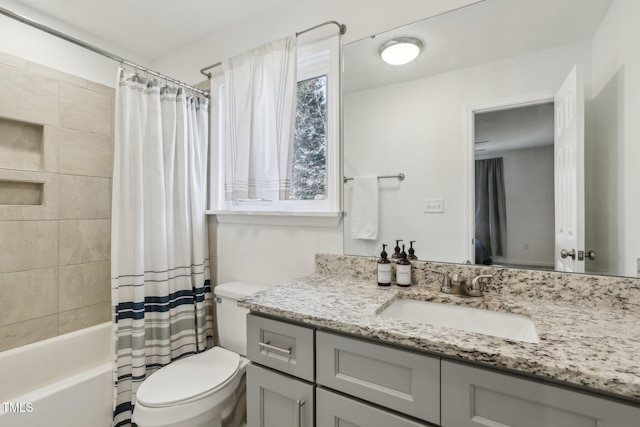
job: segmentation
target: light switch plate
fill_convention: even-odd
[[[444,213],[444,199],[425,199],[424,206],[424,212],[427,213]]]

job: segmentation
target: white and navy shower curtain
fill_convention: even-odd
[[[112,292],[115,337],[114,408],[114,426],[129,426],[138,386],[151,373],[174,360],[205,350],[212,345],[212,300],[209,275],[204,189],[205,184],[208,132],[208,103],[206,99],[191,96],[185,90],[167,87],[158,82],[120,69],[116,100],[114,169],[112,203],[112,248],[111,252]]]

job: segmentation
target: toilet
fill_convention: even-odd
[[[248,310],[238,307],[236,303],[238,299],[268,288],[267,286],[238,282],[229,282],[215,287],[217,317],[220,345],[198,354],[174,362],[162,368],[143,381],[138,390],[132,420],[140,427],[221,427],[224,419],[226,427],[237,427],[244,426],[242,420],[245,409],[245,392],[244,375],[247,363],[246,354],[246,316]]]

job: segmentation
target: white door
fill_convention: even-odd
[[[554,143],[555,171],[555,267],[557,271],[574,272],[584,272],[584,84],[581,65],[575,65],[556,94],[554,101],[555,105],[555,139]]]

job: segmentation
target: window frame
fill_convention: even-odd
[[[225,177],[224,150],[224,110],[223,106],[224,76],[211,78],[211,142],[209,174],[209,209],[206,213],[221,214],[263,215],[267,214],[284,215],[307,215],[316,216],[320,215],[335,216],[341,212],[341,203],[340,124],[340,64],[339,37],[335,36],[317,41],[298,45],[297,82],[326,74],[327,118],[326,141],[326,198],[321,200],[233,201],[225,201],[224,182]]]

